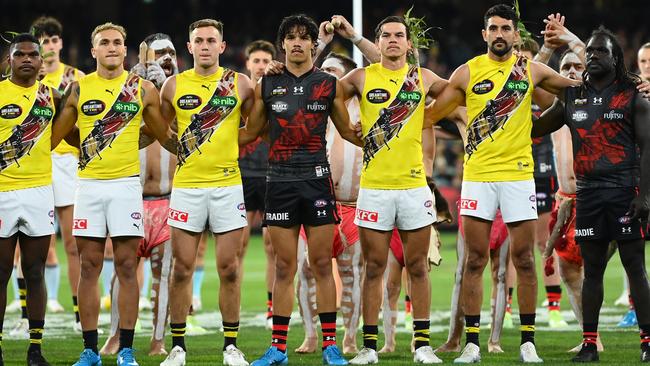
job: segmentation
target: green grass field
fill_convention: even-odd
[[[253,236],[245,261],[244,278],[242,289],[242,326],[238,343],[250,362],[262,354],[269,345],[270,331],[265,330],[262,322],[266,296],[264,275],[265,259],[260,236]],[[638,332],[636,328],[620,329],[615,327],[625,308],[613,307],[614,300],[621,292],[623,270],[619,260],[616,256],[610,263],[605,279],[605,303],[601,318],[601,333],[606,350],[601,356],[601,363],[618,365],[639,363]],[[221,364],[222,335],[218,330],[220,319],[217,312],[217,294],[219,284],[214,261],[214,244],[211,240],[206,256],[206,273],[202,293],[204,310],[196,318],[210,331],[207,335],[187,337],[188,365],[208,365]],[[443,234],[442,265],[431,270],[432,288],[432,324],[431,343],[434,348],[446,340],[449,317],[449,305],[456,261],[454,234]],[[538,308],[538,329],[536,341],[540,355],[547,364],[568,364],[570,356],[566,351],[581,342],[581,332],[571,312],[567,297],[562,298],[562,310],[566,320],[570,322],[570,328],[559,331],[549,329],[546,325],[546,309]],[[44,354],[52,365],[70,365],[75,362],[82,348],[82,335],[72,332],[73,314],[47,315],[44,339]],[[486,346],[489,331],[484,327],[481,337],[483,345],[483,364],[498,365],[518,364],[519,334],[518,330],[504,330],[501,344],[506,353],[497,355],[487,353]],[[4,326],[3,350],[6,365],[24,364],[27,340],[7,339],[9,331],[20,315],[13,313],[6,316]],[[294,365],[321,365],[320,352],[310,355],[297,355],[292,350],[302,343],[303,332],[298,315],[293,317],[288,344],[290,363]],[[135,348],[140,351],[137,355],[139,365],[158,365],[164,357],[148,357],[146,353],[151,333],[150,314],[142,314],[142,330],[136,338]],[[395,353],[381,356],[381,363],[387,365],[408,365],[413,364],[409,348],[410,336],[400,323],[401,330],[398,334],[398,347]],[[71,300],[67,278],[62,278],[59,299],[66,309],[71,309]],[[61,243],[58,252],[62,267],[61,273],[65,276],[65,256]],[[101,315],[101,328],[108,330],[108,314]],[[456,354],[441,354],[441,358],[447,363],[452,362]],[[541,278],[538,303],[542,302],[545,296]],[[104,366],[115,363],[115,357],[103,357]],[[484,299],[484,310],[489,310],[489,299]],[[106,339],[105,335],[100,337],[100,347]],[[482,320],[490,320],[485,312]],[[171,341],[168,335],[167,339],[168,349]],[[484,278],[487,286],[488,274]],[[380,334],[380,348],[383,339]],[[359,346],[362,341],[359,333]]]

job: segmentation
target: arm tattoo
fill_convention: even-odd
[[[176,133],[173,133],[171,137],[163,144],[162,143],[162,147],[171,153],[175,155],[177,154],[177,152],[178,138]]]

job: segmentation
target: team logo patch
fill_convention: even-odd
[[[428,207],[426,208],[432,207],[433,203],[432,200],[428,200],[424,203],[424,207]]]
[[[514,91],[526,91],[528,88],[528,82],[524,80],[517,80],[519,81],[513,80],[511,80],[506,83],[505,87],[507,90]]]
[[[236,97],[230,96],[215,96],[210,100],[210,104],[214,107],[221,107],[219,106],[231,107],[235,106],[237,104],[237,100]]]
[[[280,113],[284,112],[288,110],[288,104],[284,102],[280,101],[274,102],[271,106],[272,111],[276,113]]]
[[[79,230],[83,230],[87,229],[87,219],[73,219],[73,229]]]
[[[325,200],[319,199],[314,202],[314,206],[318,208],[325,207],[327,205],[327,201]]]
[[[287,88],[284,86],[277,86],[271,91],[272,96],[279,96],[286,95],[287,93]]]
[[[245,205],[242,201],[242,203],[238,204],[237,208],[240,210],[243,210],[241,211],[245,210]]]
[[[356,218],[361,221],[376,222],[378,221],[378,212],[367,211],[365,210],[357,209],[356,212]]]
[[[137,220],[141,219],[142,217],[141,213],[137,212],[132,212],[134,213],[130,213],[132,214],[130,215],[132,219]]]
[[[168,218],[175,221],[183,222],[187,222],[188,220],[188,214],[189,213],[176,210],[169,208]]]
[[[186,95],[184,95],[180,97],[177,101],[177,106],[181,109],[185,110],[189,110],[194,109],[198,107],[202,104],[202,101],[200,97],[196,95],[190,94]]]
[[[22,109],[19,105],[13,104],[3,106],[0,110],[0,118],[5,119],[13,119],[19,117],[22,113]]]
[[[384,89],[376,88],[371,90],[367,93],[366,98],[369,102],[376,104],[381,104],[387,102],[390,98],[390,92]]]
[[[618,220],[620,224],[629,224],[631,222],[631,218],[628,216],[622,216],[624,217],[620,217]]]
[[[588,115],[586,111],[580,110],[576,110],[572,115],[572,119],[577,122],[580,122],[586,120],[588,117]]]
[[[477,83],[472,87],[472,91],[476,94],[485,94],[489,92],[494,89],[494,84],[491,80],[487,79]]]
[[[478,205],[476,200],[465,199],[461,199],[460,203],[460,207],[461,209],[470,210],[476,210]]]
[[[574,100],[575,105],[586,105],[587,103],[587,99],[575,99],[575,102]]]
[[[547,194],[543,192],[539,192],[536,194],[536,198],[539,200],[543,200],[547,198]]]
[[[81,111],[84,115],[91,116],[97,115],[101,113],[105,110],[106,106],[104,102],[100,100],[98,100],[92,99],[94,100],[89,100],[82,104],[81,107]]]

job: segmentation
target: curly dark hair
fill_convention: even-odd
[[[488,9],[484,16],[484,27],[487,28],[487,24],[489,19],[495,16],[498,16],[505,19],[512,21],[513,25],[516,29],[519,19],[513,6],[506,4],[498,4],[493,6]]]
[[[34,35],[38,38],[45,36],[57,36],[62,37],[63,32],[63,28],[61,23],[56,19],[52,17],[46,16],[41,16],[32,23],[31,28]]]
[[[303,32],[309,35],[313,44],[316,45],[318,38],[319,28],[315,21],[310,17],[304,14],[297,14],[285,17],[282,21],[279,27],[276,40],[276,46],[278,50],[282,50],[282,44],[287,34],[288,34],[295,29],[302,33]],[[315,53],[315,46],[313,51]]]

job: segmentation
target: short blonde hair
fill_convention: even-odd
[[[191,35],[192,31],[198,28],[205,27],[213,27],[217,29],[222,37],[223,37],[223,22],[219,21],[212,19],[208,18],[204,19],[198,20],[189,25],[189,35],[191,39]]]
[[[94,39],[96,35],[100,32],[107,30],[115,30],[119,32],[122,36],[125,41],[126,39],[126,31],[124,27],[113,23],[111,22],[106,22],[106,23],[99,25],[95,28],[91,34],[91,44],[94,44]]]

